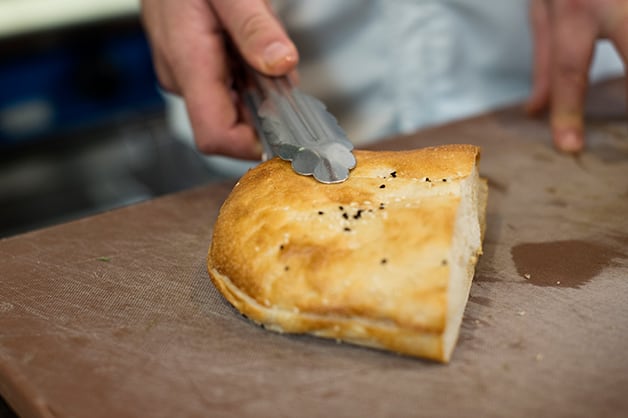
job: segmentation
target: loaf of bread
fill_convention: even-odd
[[[337,184],[321,184],[312,178],[295,174],[286,160],[274,159],[261,164],[244,175],[236,185],[222,207],[215,225],[208,257],[208,270],[214,284],[229,302],[245,316],[273,331],[309,334],[448,363],[456,342],[481,246],[485,221],[487,185],[478,175],[479,148],[469,145],[449,145],[409,151],[355,151],[357,164],[347,181]]]

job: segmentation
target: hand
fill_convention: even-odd
[[[224,36],[229,36],[249,64],[258,70],[269,75],[285,75],[296,66],[298,59],[297,50],[272,12],[266,0],[142,0],[142,18],[153,52],[153,58],[158,78],[163,88],[184,97],[198,149],[205,154],[219,154],[250,159],[259,158],[261,149],[252,126],[246,123],[244,110],[232,88],[228,57],[225,51]]]
[[[607,38],[612,42],[622,58],[626,67],[628,63],[628,0],[530,0],[530,14],[534,35],[534,75],[533,90],[526,106],[528,113],[537,113],[550,105],[550,120],[554,145],[561,151],[572,153],[580,152],[584,147],[583,111],[589,71],[596,39]]]

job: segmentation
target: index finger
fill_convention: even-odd
[[[525,109],[530,114],[535,114],[545,109],[549,100],[550,92],[550,67],[551,58],[550,35],[549,4],[544,0],[531,0],[529,7],[529,17],[532,28],[533,42],[533,76],[532,91],[526,103]]]
[[[248,63],[258,70],[269,75],[284,75],[294,69],[298,61],[298,51],[265,0],[217,0],[210,3],[221,22]]]
[[[573,7],[574,2],[564,1],[557,1],[553,3],[554,25],[552,31],[552,43],[553,57],[551,73],[551,125],[555,147],[566,152],[580,152],[584,146],[583,112],[586,91],[588,84],[588,74],[597,37],[596,26],[585,8]]]

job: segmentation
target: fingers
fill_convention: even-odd
[[[182,80],[182,93],[185,99],[189,117],[194,130],[196,145],[201,152],[207,154],[220,154],[255,160],[260,157],[260,150],[253,128],[244,121],[239,112],[235,96],[231,88],[231,76],[224,47],[223,33],[221,24],[209,10],[203,22],[198,22],[198,32],[195,39],[187,39],[180,47],[180,62],[177,67],[177,79]]]
[[[189,118],[194,131],[194,136],[197,147],[203,154],[218,154],[250,159],[259,159],[261,152],[253,128],[245,122],[238,110],[235,95],[222,80],[214,79],[209,71],[205,74],[188,79],[185,87],[184,96]],[[198,64],[209,68],[209,63],[199,58]]]
[[[196,145],[200,152],[207,154],[219,154],[248,159],[258,159],[262,153],[253,128],[242,118],[235,94],[220,74],[223,68],[211,68],[217,64],[210,56],[199,54],[195,59],[195,67],[204,68],[204,72],[195,72],[191,69],[185,85],[184,96],[189,118],[194,130]]]
[[[156,75],[159,83],[162,88],[169,92],[179,94],[180,92],[179,87],[169,65],[167,60],[164,55],[164,46],[166,43],[164,34],[168,31],[162,28],[163,23],[161,9],[154,6],[160,2],[153,0],[141,0],[141,20],[151,47],[151,51]]]
[[[533,88],[525,109],[530,113],[535,113],[543,109],[550,101],[550,118],[553,140],[556,148],[564,152],[577,153],[584,148],[583,116],[588,77],[596,40],[605,37],[611,40],[622,57],[624,64],[628,69],[628,0],[531,0],[530,9],[530,18],[533,30],[534,52]]]
[[[261,148],[251,125],[244,116],[242,107],[232,89],[227,55],[223,37],[225,28],[252,65],[256,65],[259,70],[274,74],[282,74],[292,69],[297,60],[296,49],[264,1],[220,0],[212,3],[204,20],[205,28],[199,20],[197,30],[199,36],[181,43],[179,47],[180,57],[176,78],[185,81],[182,89],[191,123],[194,129],[196,144],[200,151],[207,154],[220,154],[252,159],[258,159],[261,154]],[[193,17],[189,15],[186,20],[189,28]],[[278,45],[288,47],[282,50]]]
[[[261,153],[253,129],[242,118],[231,88],[231,80],[224,49],[223,28],[211,9],[206,0],[191,0],[183,2],[175,2],[168,0],[142,0],[142,17],[151,43],[156,71],[163,89],[182,95],[185,100],[197,147],[201,152],[209,154],[219,154],[250,159],[258,159]]]
[[[550,55],[551,51],[550,44],[551,35],[550,30],[549,9],[547,1],[543,0],[532,0],[530,3],[529,16],[532,27],[534,52],[533,63],[533,86],[532,91],[525,105],[525,110],[530,114],[535,114],[545,109],[549,101],[550,91]]]
[[[580,152],[584,148],[583,119],[584,102],[588,83],[588,74],[596,39],[598,35],[596,23],[589,11],[578,2],[561,0],[552,1],[553,8],[551,12],[556,17],[553,21],[551,46],[552,50],[551,83],[551,124],[554,143],[559,150],[572,153]]]
[[[155,51],[153,54],[153,59],[155,70],[156,75],[159,82],[160,87],[165,91],[179,95],[181,94],[181,88],[172,72],[171,67],[168,65],[166,60],[161,52]]]
[[[211,2],[211,6],[238,48],[249,64],[258,70],[269,75],[284,75],[294,69],[298,61],[297,49],[287,35],[280,23],[274,15],[265,1],[239,0],[216,0]]]

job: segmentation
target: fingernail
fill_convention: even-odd
[[[290,62],[295,60],[294,51],[291,47],[283,43],[279,42],[274,42],[265,48],[263,55],[264,62],[268,67],[272,68],[283,62]]]
[[[559,149],[565,152],[574,153],[578,152],[582,150],[583,142],[582,138],[576,132],[572,131],[567,131],[557,135],[557,145]]]

